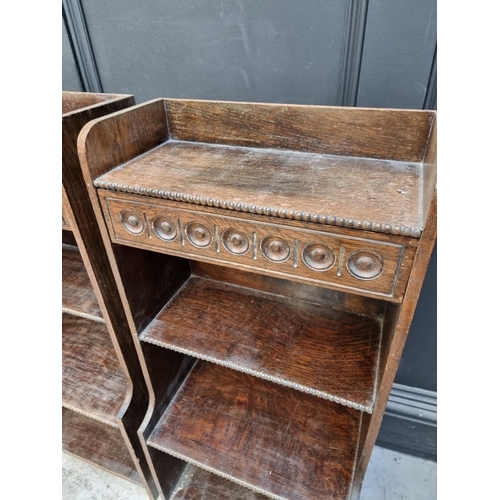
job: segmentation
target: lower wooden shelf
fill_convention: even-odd
[[[100,322],[104,322],[97,300],[78,248],[78,247],[62,244],[62,304],[63,312],[67,312]]]
[[[169,500],[238,500],[266,500],[266,496],[259,494],[220,477],[190,464],[187,464],[174,490],[169,498]]]
[[[62,318],[62,400],[63,406],[116,427],[116,417],[125,399],[127,387],[126,379],[122,371],[105,324],[100,323],[81,317],[63,313]]]
[[[63,450],[91,463],[99,466],[119,476],[138,484],[142,485],[140,478],[124,440],[119,430],[106,424],[67,409],[63,407],[62,424],[62,446]]]
[[[199,277],[191,277],[182,288],[142,333],[141,340],[171,349],[328,399],[364,411],[371,412],[379,357],[382,328],[378,319],[337,310],[330,307]]]
[[[157,424],[147,441],[148,445],[275,499],[301,500],[305,498],[345,500],[349,498],[360,432],[361,412],[233,370],[213,364],[199,361],[195,366]]]

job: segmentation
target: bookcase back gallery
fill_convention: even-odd
[[[435,112],[160,99],[95,120],[85,126],[77,141],[82,169],[149,392],[149,410],[138,434],[157,486],[165,498],[189,498],[208,487],[215,498],[357,499],[416,305],[436,235],[436,117]]]

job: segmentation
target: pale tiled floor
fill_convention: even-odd
[[[437,496],[436,491],[436,463],[376,447],[373,453],[366,475],[360,500],[435,500]],[[63,500],[149,500],[143,489],[138,486],[63,452],[62,466],[63,470],[62,485]]]

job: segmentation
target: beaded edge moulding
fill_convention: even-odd
[[[204,197],[156,189],[116,183],[97,179],[94,183],[95,187],[107,190],[175,201],[198,205],[208,206],[240,212],[252,213],[269,216],[334,226],[351,228],[416,238],[420,237],[422,233],[422,228],[413,228],[401,225],[384,224],[379,222],[365,221],[323,214],[318,214],[273,208],[264,206]]]

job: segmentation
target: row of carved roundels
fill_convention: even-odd
[[[359,279],[366,280],[376,279],[383,271],[383,260],[381,256],[370,250],[357,250],[348,255],[346,261],[346,266],[351,275]],[[325,271],[331,269],[336,261],[335,252],[327,245],[320,243],[309,243],[304,246],[301,254],[302,260],[307,267],[315,271]],[[271,235],[263,238],[260,242],[261,253],[269,260],[278,263],[287,261],[292,253],[289,243],[281,237],[276,235]],[[221,236],[222,243],[226,250],[235,255],[244,255],[250,250],[250,239],[242,232],[231,228],[225,230]],[[206,248],[212,244],[212,235],[209,229],[201,223],[189,222],[185,227],[186,238],[192,245],[198,248]],[[165,242],[173,242],[178,236],[177,228],[174,222],[165,216],[156,216],[152,222],[152,228],[156,236]],[[120,214],[120,219],[126,230],[133,234],[141,234],[144,230],[144,223],[141,217],[129,210],[125,210]]]

